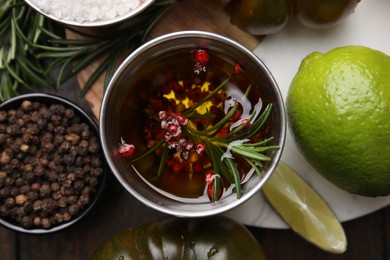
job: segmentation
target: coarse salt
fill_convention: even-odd
[[[33,4],[43,12],[53,16],[60,20],[66,21],[83,23],[88,22],[104,21],[111,20],[117,17],[125,15],[138,7],[144,0],[30,0],[32,4]]]

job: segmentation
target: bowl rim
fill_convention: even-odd
[[[101,20],[90,22],[91,21],[83,22],[79,22],[71,20],[64,20],[60,19],[52,14],[47,13],[34,4],[31,0],[24,0],[28,5],[41,14],[46,17],[57,22],[67,25],[71,26],[91,28],[97,27],[101,27],[115,25],[125,21],[137,15],[153,4],[157,0],[143,0],[137,7],[133,9],[127,14],[115,17],[115,18],[107,20]]]
[[[99,123],[101,142],[106,159],[111,171],[121,184],[128,192],[145,205],[163,213],[179,217],[205,217],[223,213],[237,207],[245,202],[255,195],[269,178],[275,170],[278,163],[281,158],[285,142],[287,125],[285,107],[281,92],[276,81],[271,73],[262,60],[251,51],[236,41],[216,33],[196,30],[188,30],[169,33],[160,36],[147,42],[128,55],[115,72],[105,91],[100,109]],[[162,206],[146,198],[135,189],[129,185],[119,172],[115,165],[114,161],[107,154],[111,154],[106,141],[105,121],[106,113],[106,108],[109,102],[108,98],[113,90],[113,86],[125,70],[128,64],[145,50],[152,48],[161,41],[169,41],[173,39],[188,37],[200,37],[219,41],[223,41],[237,48],[259,65],[264,71],[268,79],[271,83],[274,94],[277,101],[278,110],[280,111],[280,119],[279,140],[278,145],[281,147],[275,153],[267,171],[272,173],[263,176],[253,188],[242,195],[240,199],[236,199],[226,205],[218,206],[219,202],[209,202],[216,207],[201,211],[192,210],[174,209]],[[197,204],[193,204],[195,208]]]
[[[106,185],[108,166],[104,154],[102,154],[103,172],[98,186],[92,197],[90,203],[82,209],[78,215],[69,221],[52,227],[48,229],[38,228],[34,228],[28,229],[10,222],[1,217],[0,218],[0,224],[8,229],[27,234],[47,234],[56,232],[64,229],[78,222],[92,210],[101,196]],[[75,110],[75,112],[84,118],[91,127],[97,136],[98,137],[100,136],[97,122],[80,107],[76,104],[68,99],[54,94],[40,93],[30,93],[26,94],[22,94],[9,99],[0,104],[0,110],[6,110],[15,106],[25,100],[40,101],[43,103],[52,104],[56,102],[64,105]],[[99,146],[102,146],[101,142]]]

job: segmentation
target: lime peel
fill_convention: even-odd
[[[306,182],[284,162],[280,162],[272,176],[264,186],[262,190],[264,195],[271,205],[291,228],[294,231],[305,239],[323,250],[331,253],[340,254],[345,252],[347,248],[347,241],[343,227],[335,215],[333,211],[322,197]]]
[[[315,170],[329,181],[341,189],[354,194],[371,197],[385,196],[390,195],[390,92],[390,56],[380,51],[363,46],[346,45],[335,48],[323,54],[319,52],[313,52],[305,57],[291,83],[286,100],[286,108],[289,125],[293,139],[298,149]]]

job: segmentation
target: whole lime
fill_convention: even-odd
[[[365,196],[382,196],[390,194],[390,57],[382,52],[363,46],[344,46],[333,49],[326,53],[313,52],[304,58],[291,84],[286,102],[287,111],[291,132],[298,147],[307,160],[321,175],[340,188],[349,192]]]

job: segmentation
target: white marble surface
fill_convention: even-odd
[[[286,27],[280,32],[271,36],[267,36],[254,52],[261,58],[273,74],[281,90],[283,97],[286,97],[290,82],[298,69],[301,61],[305,56],[314,51],[325,52],[336,47],[347,45],[362,45],[380,50],[390,55],[390,0],[362,0],[356,9],[354,14],[347,19],[344,23],[334,28],[323,30],[312,30],[304,28],[291,19]],[[306,161],[298,151],[288,131],[285,149],[284,148],[282,159],[301,174],[324,198],[335,212],[340,221],[347,221],[373,212],[390,204],[390,196],[373,198],[359,196],[350,194],[337,188],[321,177]],[[259,191],[250,201],[226,214],[248,225],[271,228],[289,228],[285,224],[267,203]]]

